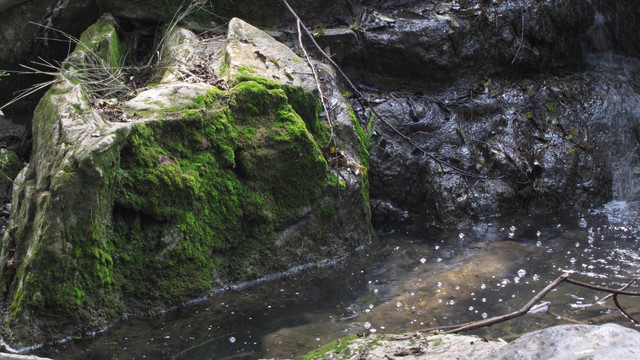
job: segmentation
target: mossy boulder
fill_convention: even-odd
[[[14,192],[14,210],[4,238],[0,260],[0,290],[4,305],[2,336],[12,346],[24,346],[99,329],[126,313],[153,313],[208,294],[215,289],[328,258],[336,258],[371,240],[366,149],[339,89],[332,89],[330,99],[339,111],[332,118],[332,128],[321,116],[320,100],[312,87],[302,87],[286,78],[278,82],[276,66],[271,73],[254,65],[256,72],[238,71],[243,65],[235,59],[279,47],[278,58],[301,65],[304,61],[257,29],[237,19],[230,22],[230,35],[241,28],[246,39],[256,38],[261,50],[250,47],[236,52],[225,49],[236,41],[233,35],[223,42],[216,39],[201,40],[184,30],[175,30],[163,55],[180,61],[165,61],[157,71],[160,82],[131,96],[131,100],[97,99],[105,94],[87,86],[77,75],[85,64],[99,60],[114,65],[121,62],[119,42],[112,24],[103,20],[87,30],[58,80],[37,106],[33,122],[34,146],[30,164],[19,174]],[[338,147],[342,165],[331,161]],[[209,76],[198,76],[194,63]]]
[[[0,201],[6,201],[10,199],[11,191],[13,184],[12,180],[16,177],[21,168],[21,164],[15,152],[7,149],[0,149]]]

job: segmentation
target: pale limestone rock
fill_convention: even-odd
[[[285,45],[277,41],[263,31],[239,19],[235,18],[230,21],[225,58],[229,68],[229,78],[233,79],[240,75],[246,75],[262,77],[284,84],[300,87],[310,92],[316,92],[316,85],[313,79],[312,72],[305,60],[297,55]]]

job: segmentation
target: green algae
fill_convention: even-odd
[[[339,357],[339,356],[344,358],[352,356],[354,351],[350,348],[353,340],[358,338],[358,335],[352,335],[334,341],[323,346],[301,357],[304,360],[309,360],[322,359],[329,358],[329,354],[335,357]]]

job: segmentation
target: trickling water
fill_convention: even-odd
[[[592,104],[593,114],[589,120],[592,128],[600,139],[596,141],[601,149],[607,149],[606,153],[612,170],[613,180],[613,194],[615,200],[636,201],[640,200],[640,89],[638,85],[640,78],[640,60],[619,55],[614,53],[624,42],[630,29],[624,29],[621,20],[627,5],[620,5],[619,2],[607,0],[588,0],[594,11],[594,22],[585,35],[584,43],[586,64],[593,71],[596,78],[602,74],[594,90],[599,94],[603,94],[602,102]]]

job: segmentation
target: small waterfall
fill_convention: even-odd
[[[591,126],[601,139],[597,140],[600,149],[605,149],[613,176],[613,194],[614,200],[631,202],[640,201],[640,85],[640,59],[626,55],[633,52],[632,44],[623,44],[630,30],[620,27],[627,23],[628,6],[614,0],[587,0],[594,8],[594,22],[584,35],[585,63],[594,74],[594,88],[598,95],[591,109]]]

